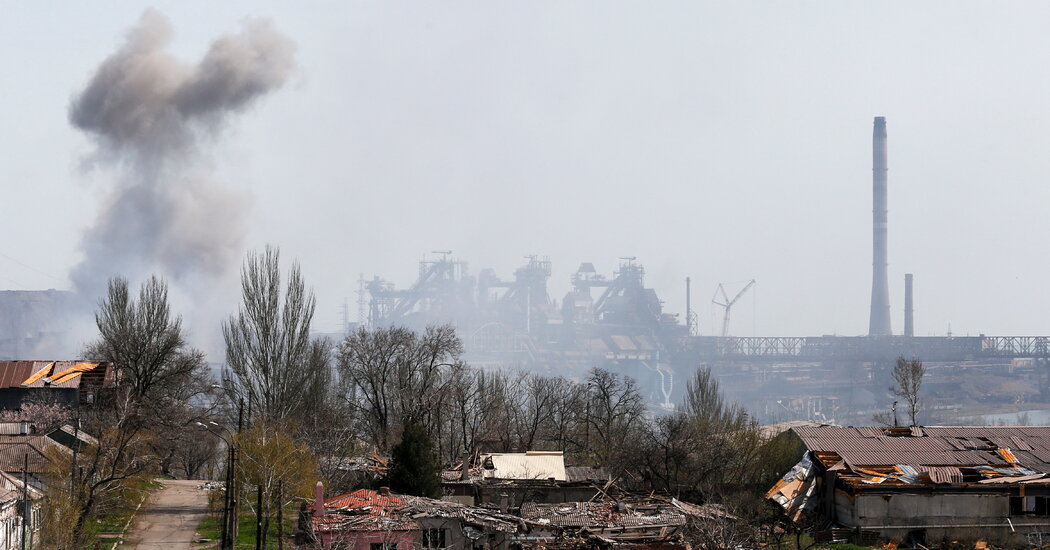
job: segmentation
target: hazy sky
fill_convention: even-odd
[[[703,332],[717,329],[709,300],[718,282],[758,279],[757,294],[742,300],[734,317],[734,334],[808,335],[866,333],[871,279],[871,117],[887,116],[889,137],[889,252],[893,329],[902,330],[903,273],[915,273],[916,334],[1006,334],[1050,334],[1047,245],[1050,199],[1050,4],[1039,2],[981,3],[737,2],[347,2],[252,2],[7,2],[0,5],[0,171],[5,209],[0,222],[0,289],[69,288],[68,271],[80,260],[80,237],[96,216],[109,173],[81,170],[91,142],[68,122],[68,104],[149,5],[169,16],[175,29],[174,54],[194,63],[218,35],[237,31],[244,17],[265,17],[297,44],[298,75],[235,120],[209,154],[220,180],[251,195],[245,248],[274,244],[299,260],[319,299],[317,330],[337,331],[344,296],[353,304],[358,273],[382,275],[405,287],[415,278],[417,262],[432,250],[452,250],[476,271],[489,266],[508,279],[528,254],[549,255],[554,263],[552,292],[560,301],[572,272],[584,260],[611,274],[620,256],[636,256],[671,313],[684,311],[684,277],[690,275]],[[217,301],[232,312],[237,297],[231,288]],[[197,308],[192,295],[181,295],[180,310]]]

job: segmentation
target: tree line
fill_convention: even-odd
[[[57,458],[49,490],[55,524],[74,525],[73,532],[45,536],[45,547],[73,549],[90,537],[90,519],[126,503],[130,489],[154,473],[216,477],[226,461],[218,451],[220,438],[239,448],[238,486],[243,490],[265,487],[267,516],[299,497],[308,497],[314,481],[322,479],[331,492],[349,490],[369,482],[350,465],[357,456],[389,457],[407,429],[421,431],[438,463],[453,464],[481,451],[563,450],[567,464],[604,467],[622,489],[660,492],[697,502],[737,501],[758,511],[757,496],[794,463],[792,452],[765,438],[745,409],[726,401],[709,369],[701,367],[689,378],[684,400],[674,412],[650,410],[632,377],[596,368],[572,378],[537,373],[475,368],[463,361],[463,344],[451,325],[431,326],[420,332],[401,327],[360,327],[338,342],[310,336],[316,301],[294,262],[282,277],[280,251],[270,247],[247,256],[241,271],[241,306],[223,325],[225,368],[221,381],[211,379],[203,353],[187,345],[180,317],[171,310],[164,281],[153,276],[132,297],[127,279],[113,279],[95,314],[100,337],[85,349],[86,359],[112,362],[120,372],[119,384],[91,409],[77,414],[81,426],[103,443],[70,459]]]

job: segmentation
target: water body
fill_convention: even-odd
[[[1050,425],[1050,410],[1027,410],[1014,413],[1005,413],[981,415],[970,418],[983,420],[988,425],[1019,425],[1020,421],[1024,421],[1024,425],[1034,425],[1043,426]]]

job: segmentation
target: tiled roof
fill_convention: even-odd
[[[641,528],[653,526],[685,526],[687,514],[699,514],[705,508],[692,505],[688,508],[674,505],[675,501],[668,502],[652,501],[630,502],[603,501],[599,502],[573,502],[556,504],[536,503],[532,502],[521,504],[521,517],[534,522],[555,526],[574,528],[586,528],[592,530],[623,528]]]
[[[518,519],[496,511],[457,503],[407,495],[385,494],[370,490],[363,489],[325,500],[325,517],[313,518],[315,531],[339,532],[356,531],[402,531],[419,529],[418,518],[452,518],[461,520],[466,524],[497,531],[511,532],[517,528]]]

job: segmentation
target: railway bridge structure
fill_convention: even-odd
[[[952,362],[1028,358],[1050,360],[1050,336],[979,336],[942,336],[921,337],[899,336],[828,336],[806,337],[741,337],[693,336],[686,338],[682,351],[685,355],[703,362],[785,363],[830,362],[875,362],[892,361],[899,357],[914,358],[929,362]]]

